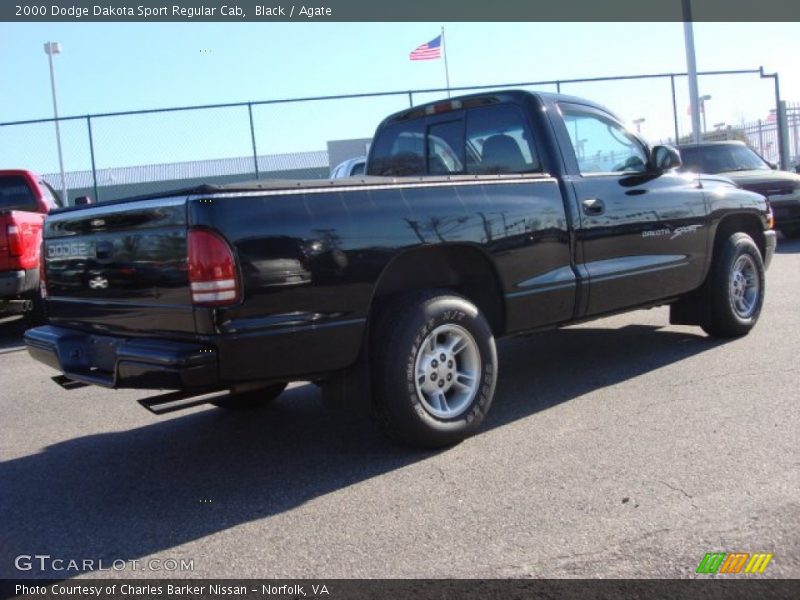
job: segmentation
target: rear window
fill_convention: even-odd
[[[418,120],[394,123],[383,128],[374,143],[373,153],[369,162],[369,174],[387,176],[403,176],[421,174],[425,174],[425,137],[424,120]]]
[[[0,176],[0,210],[37,210],[37,206],[36,199],[28,184],[27,180],[24,177],[17,175]]]
[[[516,105],[498,105],[472,110],[467,116],[466,144],[467,172],[477,174],[523,173],[540,172],[542,167],[534,151],[531,136],[522,112]]]
[[[369,174],[385,176],[522,173],[541,172],[542,166],[535,151],[535,146],[522,109],[512,104],[499,104],[446,115],[438,114],[427,119],[423,118],[393,123],[381,129],[378,133],[368,167]]]

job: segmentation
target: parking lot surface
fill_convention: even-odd
[[[570,328],[500,341],[500,375],[494,406],[481,433],[456,447],[438,452],[413,451],[389,444],[367,419],[323,407],[316,386],[294,384],[274,406],[237,415],[206,406],[157,418],[135,404],[142,392],[84,388],[66,392],[49,380],[55,373],[20,351],[19,319],[0,320],[0,524],[0,577],[77,576],[75,571],[15,569],[15,557],[40,554],[67,560],[126,561],[125,569],[88,573],[92,576],[143,577],[690,577],[706,552],[768,552],[774,555],[763,577],[800,577],[800,309],[800,242],[779,241],[779,251],[767,276],[767,298],[759,325],[747,338],[724,342],[707,338],[699,328],[669,326],[667,308],[636,312]],[[193,566],[177,572],[163,567],[168,560]]]

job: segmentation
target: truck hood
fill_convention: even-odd
[[[800,191],[800,175],[786,171],[770,170],[750,170],[744,171],[727,172],[722,174],[727,177],[746,190],[760,194],[771,199],[796,197]]]

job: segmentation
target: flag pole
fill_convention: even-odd
[[[446,78],[447,95],[450,99],[450,87],[448,66],[447,57],[447,50],[445,42],[445,31],[442,25],[441,31],[442,51],[444,59],[445,72]]]

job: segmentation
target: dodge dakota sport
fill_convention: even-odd
[[[505,91],[471,95],[414,107],[387,117],[376,130],[364,177],[325,181],[268,181],[193,189],[55,211],[47,217],[44,232],[46,290],[49,324],[26,331],[29,354],[63,373],[54,378],[65,387],[87,384],[163,391],[139,401],[155,413],[209,401],[226,408],[245,407],[275,399],[290,381],[316,381],[331,398],[366,397],[386,432],[403,443],[430,448],[457,443],[477,431],[492,405],[499,369],[495,340],[502,336],[571,324],[638,308],[669,305],[671,323],[698,325],[711,336],[732,337],[746,335],[758,321],[765,295],[765,271],[776,247],[771,213],[763,196],[739,188],[723,179],[679,172],[680,154],[670,146],[649,146],[606,109],[590,101],[562,95]]]

